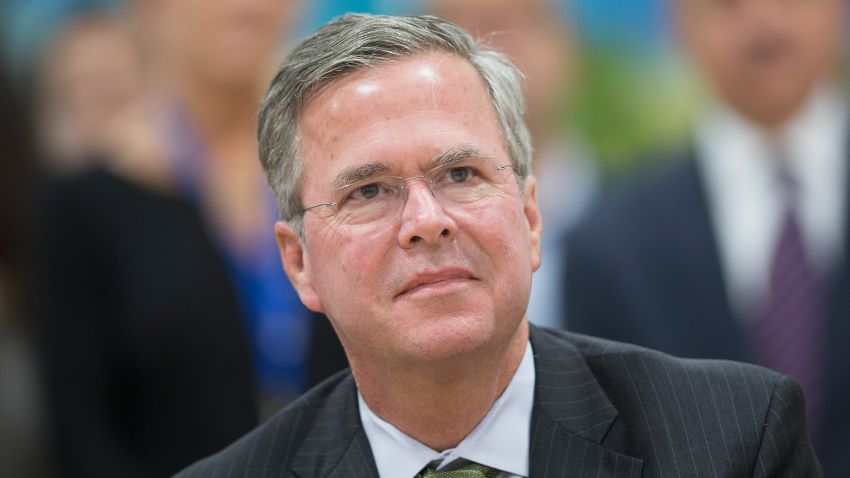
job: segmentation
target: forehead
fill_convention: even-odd
[[[379,115],[390,119],[402,115],[468,108],[479,110],[489,105],[489,98],[482,81],[474,67],[465,59],[445,53],[429,53],[387,63],[373,68],[361,70],[336,81],[327,86],[307,102],[301,125],[309,133],[316,133],[311,129],[319,115],[322,127],[340,127],[351,126],[357,121],[378,119]]]
[[[485,154],[494,154],[492,141],[499,143],[499,131],[488,92],[475,68],[463,58],[443,53],[428,53],[359,71],[330,84],[308,101],[299,126],[301,152],[308,178],[317,176],[324,170],[338,170],[344,167],[378,160],[395,163],[401,158],[419,160],[429,158],[443,150],[462,144],[474,144]]]

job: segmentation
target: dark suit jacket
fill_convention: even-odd
[[[801,390],[790,378],[756,367],[739,363],[684,360],[637,347],[594,338],[532,327],[531,340],[534,353],[536,381],[531,424],[530,476],[611,477],[664,476],[769,477],[786,476],[815,477],[821,474],[804,430]],[[359,418],[355,384],[349,371],[344,371],[324,382],[257,429],[218,454],[204,460],[179,474],[179,478],[268,477],[373,477],[378,476],[369,443]]]
[[[195,206],[179,196],[156,193],[101,170],[58,182],[51,188],[45,210],[42,332],[54,428],[62,463],[61,476],[142,478],[167,476],[230,443],[257,425],[257,409],[250,352],[239,304],[224,263]]]
[[[608,196],[568,237],[565,277],[566,283],[565,305],[570,330],[637,344],[680,356],[752,361],[741,319],[734,316],[728,298],[702,177],[693,152],[655,169]],[[850,477],[850,416],[847,412],[850,394],[850,263],[846,259],[832,275],[828,323],[826,416],[821,435],[814,437],[815,446],[827,476]]]

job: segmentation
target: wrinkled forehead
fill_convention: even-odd
[[[458,56],[440,52],[422,54],[357,71],[333,82],[315,93],[306,103],[299,126],[299,140],[307,178],[317,175],[317,167],[338,169],[379,159],[392,161],[395,157],[409,159],[412,152],[425,163],[442,151],[461,144],[473,144],[485,155],[495,154],[493,140],[502,151],[498,125],[489,94],[477,70],[466,60]]]
[[[390,60],[372,67],[360,69],[323,85],[305,102],[301,122],[302,129],[311,114],[321,110],[326,122],[345,120],[373,113],[377,110],[456,108],[462,106],[456,103],[459,95],[465,97],[472,102],[489,101],[489,96],[482,79],[470,62],[459,56],[443,52],[429,52],[408,57]],[[388,96],[401,100],[395,106],[384,101]],[[445,94],[449,88],[460,95]]]

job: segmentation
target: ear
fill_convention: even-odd
[[[283,266],[286,273],[304,305],[314,312],[324,313],[323,307],[314,287],[312,277],[312,271],[303,241],[293,228],[286,221],[279,221],[273,226]]]
[[[530,237],[529,246],[529,255],[532,267],[532,271],[536,271],[539,267],[541,262],[541,250],[542,218],[536,200],[536,177],[530,174],[525,181],[525,188],[523,197],[524,201],[524,213],[528,224]]]

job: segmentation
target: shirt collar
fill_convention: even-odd
[[[482,420],[456,448],[438,452],[415,440],[378,416],[370,409],[358,391],[358,402],[361,421],[370,444],[380,477],[413,477],[427,465],[436,461],[439,469],[460,458],[476,462],[518,476],[528,476],[530,422],[532,413],[535,373],[532,349],[529,343],[519,366],[507,387]]]
[[[767,277],[783,210],[774,155],[781,150],[789,171],[798,182],[800,195],[797,206],[806,241],[815,264],[826,271],[842,252],[845,199],[847,133],[850,129],[850,114],[846,97],[838,86],[827,82],[818,86],[800,110],[772,135],[722,103],[715,103],[697,127],[696,141],[698,164],[703,173],[710,212],[717,233],[730,302],[740,317],[754,317],[766,292]]]

